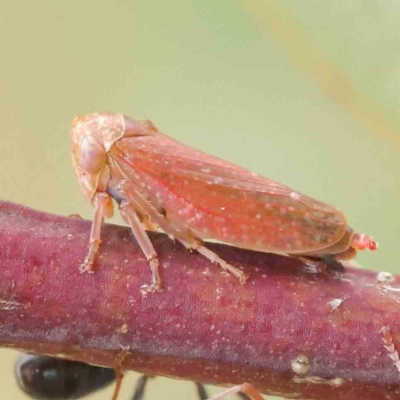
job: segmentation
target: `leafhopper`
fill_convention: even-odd
[[[347,224],[344,214],[337,208],[313,199],[281,184],[183,144],[162,133],[150,121],[139,121],[117,113],[98,113],[76,118],[73,122],[71,135],[73,162],[79,183],[85,196],[95,208],[88,253],[80,268],[82,272],[92,272],[92,267],[99,248],[101,227],[104,218],[113,216],[113,199],[117,201],[122,216],[131,229],[149,263],[151,270],[151,283],[142,287],[143,293],[152,293],[162,289],[157,254],[146,232],[145,227],[156,226],[189,249],[195,250],[233,275],[242,283],[247,279],[242,270],[226,262],[205,246],[203,240],[211,239],[246,249],[270,253],[277,253],[310,259],[322,259],[337,267],[339,261],[354,257],[357,250],[375,250],[378,246],[377,242],[367,235],[354,232]]]

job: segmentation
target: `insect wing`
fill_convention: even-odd
[[[196,236],[202,239],[213,239],[248,249],[291,254],[308,252],[328,247],[340,240],[345,233],[347,224],[340,210],[296,192],[285,186],[217,158],[184,145],[165,135],[158,133],[154,135],[120,139],[110,151],[112,157],[117,163],[125,178],[144,194],[148,201],[162,205],[166,212],[166,217],[173,221],[179,221],[180,226],[185,226]]]

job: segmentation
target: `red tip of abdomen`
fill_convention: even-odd
[[[351,247],[352,247],[357,250],[363,250],[367,249],[371,251],[377,250],[378,246],[378,242],[374,240],[369,236],[363,233],[355,233],[352,238]]]

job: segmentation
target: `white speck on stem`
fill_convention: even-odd
[[[291,365],[293,372],[299,375],[303,375],[303,376],[308,374],[310,370],[310,366],[308,358],[304,355],[300,355],[295,358],[295,359],[291,361]]]
[[[338,298],[336,299],[334,299],[328,302],[328,303],[332,309],[332,311],[336,310],[343,302],[345,300]]]
[[[396,281],[395,280],[393,276],[390,272],[386,272],[382,271],[377,274],[377,278],[378,282],[382,282],[389,283]]]

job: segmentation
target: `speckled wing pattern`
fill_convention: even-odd
[[[343,214],[340,210],[299,193],[285,186],[202,152],[184,145],[161,133],[145,136],[122,138],[110,150],[110,156],[117,164],[123,175],[149,203],[163,208],[165,218],[178,229],[186,229],[188,234],[201,239],[213,239],[244,248],[260,251],[293,254],[299,254],[326,248],[339,241],[345,233],[347,224]]]

